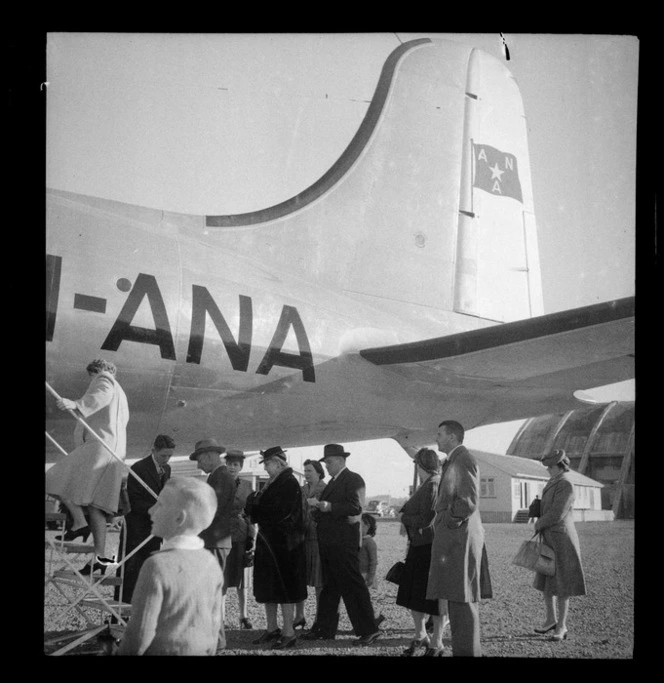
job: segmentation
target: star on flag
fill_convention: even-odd
[[[478,144],[473,142],[474,168],[473,186],[499,196],[511,197],[523,203],[521,187],[518,174],[517,160],[514,155],[485,144]]]

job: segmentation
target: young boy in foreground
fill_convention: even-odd
[[[223,574],[214,556],[206,549],[198,534],[210,525],[218,505],[214,490],[207,483],[189,477],[174,477],[167,482],[156,503],[149,511],[152,522],[152,534],[165,539],[161,550],[151,555],[142,566],[133,594],[131,615],[117,655],[215,655],[220,638]]]

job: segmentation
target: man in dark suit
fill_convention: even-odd
[[[197,461],[199,468],[209,475],[207,482],[215,491],[217,498],[217,509],[212,523],[203,531],[199,535],[204,542],[204,546],[216,557],[223,574],[227,559],[232,547],[232,536],[231,532],[233,503],[235,498],[236,488],[235,480],[221,459],[221,454],[227,450],[214,439],[205,439],[197,442],[193,453],[189,456],[190,460]],[[224,617],[224,608],[222,603],[222,614],[219,638],[218,649],[224,649],[226,645],[225,629],[223,621]]]
[[[156,498],[130,474],[127,483],[127,493],[131,510],[125,517],[125,525],[121,531],[120,550],[123,546],[124,535],[126,532],[126,545],[124,556],[128,555],[152,534],[152,524],[148,511],[156,502]],[[136,462],[131,468],[150,489],[158,496],[164,485],[171,475],[171,469],[168,463],[174,451],[175,443],[169,435],[158,435],[153,444],[150,455]],[[124,576],[122,586],[116,589],[116,600],[121,593],[123,602],[130,603],[139,572],[144,562],[150,554],[160,549],[162,539],[153,537],[138,550],[124,565]]]
[[[316,627],[301,637],[310,640],[334,639],[339,617],[339,605],[342,598],[355,632],[359,637],[354,645],[370,645],[381,635],[374,617],[374,612],[366,582],[360,573],[361,517],[365,494],[365,484],[361,476],[346,469],[346,459],[349,455],[340,444],[329,444],[324,447],[323,461],[331,478],[318,500],[314,498],[307,499],[316,523],[323,579],[323,586],[320,594]]]
[[[209,475],[207,482],[215,491],[218,503],[217,510],[211,524],[200,535],[208,549],[216,556],[223,571],[232,546],[231,528],[232,510],[236,487],[235,480],[221,459],[221,454],[225,452],[225,447],[219,445],[215,439],[207,439],[196,442],[195,451],[189,456],[190,460],[196,460],[199,468]]]

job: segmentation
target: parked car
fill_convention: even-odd
[[[366,511],[368,513],[378,517],[382,517],[387,516],[388,509],[388,505],[385,501],[375,500],[370,500],[367,506]]]

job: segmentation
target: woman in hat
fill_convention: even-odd
[[[263,489],[256,494],[251,505],[251,521],[258,525],[254,563],[254,596],[257,602],[265,605],[267,630],[255,643],[271,643],[272,650],[294,647],[297,640],[293,626],[295,605],[307,598],[306,581],[305,526],[304,501],[299,484],[288,464],[285,452],[281,447],[275,446],[261,452],[263,458],[262,462],[269,478]],[[284,628],[278,629],[278,610],[280,604]]]
[[[246,562],[248,555],[253,549],[255,534],[255,526],[251,524],[244,511],[247,500],[252,491],[251,482],[238,477],[243,468],[245,456],[241,450],[229,449],[225,455],[226,465],[235,482],[235,495],[231,511],[231,529],[232,547],[224,568],[224,583],[223,592],[224,600],[229,587],[235,587],[238,594],[238,603],[241,629],[251,629],[252,625],[247,616],[247,593],[250,574]]]
[[[56,404],[60,410],[72,410],[85,418],[86,422],[115,453],[117,458],[84,427],[77,421],[74,433],[76,448],[46,472],[46,493],[62,501],[71,514],[73,521],[72,528],[57,540],[72,541],[80,537],[84,543],[92,532],[95,554],[94,559],[81,570],[81,574],[89,574],[94,571],[104,572],[108,565],[114,564],[114,558],[105,557],[106,533],[106,522],[118,514],[122,483],[126,476],[124,461],[126,453],[126,429],[129,417],[128,402],[124,391],[116,379],[116,365],[100,358],[89,363],[86,369],[90,382],[85,394],[76,401],[65,398],[59,399]],[[89,524],[85,519],[84,508],[88,508]]]
[[[582,567],[579,542],[573,519],[574,490],[567,473],[570,469],[570,461],[563,449],[557,449],[541,460],[547,468],[550,478],[543,490],[541,502],[541,515],[535,525],[535,531],[542,534],[544,543],[554,549],[556,561],[556,571],[554,577],[536,573],[533,587],[543,592],[546,609],[546,619],[541,628],[536,628],[535,632],[543,634],[553,630],[552,640],[561,641],[567,637],[567,619],[569,604],[569,597],[585,595],[586,591],[584,571]]]
[[[306,515],[306,521],[307,525],[305,545],[306,551],[307,585],[315,588],[317,604],[323,584],[315,521],[311,515]],[[326,486],[324,468],[318,460],[306,459],[303,464],[305,483],[302,487],[302,492],[305,499],[314,498],[318,500]],[[300,601],[296,606],[294,627],[303,629],[307,626],[304,614],[305,601]]]
[[[409,646],[403,651],[402,656],[416,656],[420,649],[424,648],[424,656],[441,656],[443,651],[442,632],[448,621],[447,616],[439,613],[439,600],[427,600],[426,595],[433,538],[433,525],[435,514],[435,505],[440,477],[440,463],[437,453],[431,449],[421,448],[414,457],[421,485],[401,509],[401,522],[406,529],[408,540],[408,550],[396,600],[397,605],[408,608],[411,612],[415,629],[414,637]],[[431,615],[435,627],[430,641],[426,629],[427,615]]]

